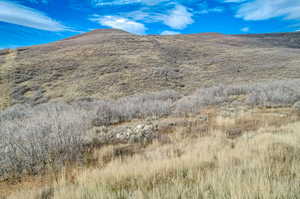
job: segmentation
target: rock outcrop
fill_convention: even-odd
[[[120,143],[146,143],[151,141],[156,138],[157,138],[158,134],[158,126],[150,122],[147,123],[145,123],[126,125],[118,126],[116,127],[112,126],[108,126],[96,127],[90,131],[89,135],[89,139],[90,139],[95,143],[105,144]]]

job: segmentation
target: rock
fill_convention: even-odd
[[[156,125],[148,123],[147,124],[143,124],[115,127],[104,127],[106,126],[98,127],[94,128],[94,132],[90,135],[91,139],[91,140],[96,139],[103,144],[122,143],[139,143],[139,142],[143,143],[148,142],[156,138],[157,138],[158,133]]]

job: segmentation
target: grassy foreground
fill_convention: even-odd
[[[195,131],[198,127],[191,127],[181,126],[148,146],[130,145],[109,146],[95,151],[93,155],[97,160],[92,166],[78,169],[66,169],[61,175],[60,179],[47,184],[46,188],[38,188],[25,190],[24,186],[6,199],[17,199],[22,198],[31,199],[92,199],[107,198],[115,199],[136,198],[155,199],[228,198],[238,199],[243,198],[285,198],[300,198],[300,122],[286,123],[279,120],[275,123],[266,117],[264,121],[260,118],[260,128],[249,128],[257,123],[254,117],[243,120],[216,117],[205,135]],[[244,130],[243,133],[234,137],[229,135],[232,128]]]

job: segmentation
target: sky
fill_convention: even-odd
[[[209,32],[216,32],[228,34],[257,33],[286,32],[291,32],[300,31],[300,0],[172,0],[63,0],[0,0],[0,49],[9,48],[47,43],[97,29],[110,28],[121,29],[131,33],[140,35],[155,34],[161,35],[198,33]]]

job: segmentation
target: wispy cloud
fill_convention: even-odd
[[[24,0],[22,1],[27,1],[33,3],[39,3],[48,4],[48,0]]]
[[[170,1],[168,0],[90,0],[91,5],[95,6],[93,7],[110,6],[121,5],[138,4],[144,4],[150,6],[156,5],[161,3],[163,2]]]
[[[195,14],[201,14],[216,13],[220,13],[224,12],[224,8],[220,7],[216,7],[214,8],[208,8],[197,11],[195,11]]]
[[[192,17],[194,15],[184,6],[180,5],[176,5],[176,6],[173,10],[172,9],[168,15],[164,15],[163,18],[163,22],[168,26],[174,29],[183,29],[187,27],[187,25],[194,23],[194,21]]]
[[[245,20],[265,20],[277,17],[282,17],[287,20],[292,19],[300,19],[300,1],[298,0],[255,0],[251,1],[241,0],[225,0],[225,2],[237,3],[241,3],[241,4],[237,12],[236,17],[241,18]]]
[[[224,0],[224,2],[229,3],[239,3],[247,1],[248,0]]]
[[[56,32],[70,30],[69,28],[54,20],[47,16],[43,13],[28,7],[15,3],[5,1],[1,1],[0,4],[0,21],[3,22],[20,25],[23,26],[37,29]]]
[[[250,31],[250,28],[249,27],[245,27],[241,29],[242,32],[246,32],[245,33]]]
[[[160,35],[177,35],[182,33],[175,31],[164,31],[160,33],[162,34]]]
[[[144,34],[147,29],[145,25],[146,24],[160,23],[170,27],[171,29],[181,30],[185,28],[190,24],[194,23],[192,10],[191,10],[184,6],[180,4],[174,3],[169,4],[161,6],[155,6],[150,8],[148,7],[141,7],[141,9],[135,11],[125,12],[120,12],[113,15],[103,15],[105,16],[94,15],[90,20],[99,22],[101,25],[120,29],[125,30],[132,33],[139,34]],[[153,0],[141,0],[139,1],[150,3],[154,3],[159,1]],[[118,0],[119,3],[125,0]],[[131,2],[138,0],[131,0],[133,1],[127,0]]]
[[[125,18],[117,16],[100,16],[94,15],[94,17],[89,20],[95,21],[104,26],[111,27],[111,28],[120,29],[131,33],[138,34],[145,34],[145,32],[147,29],[144,24]]]

